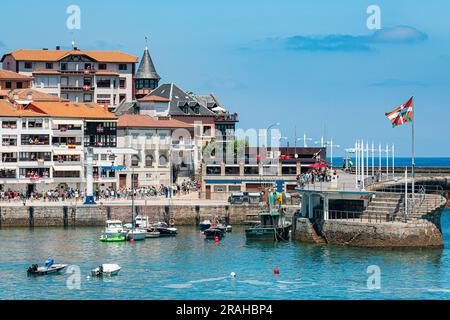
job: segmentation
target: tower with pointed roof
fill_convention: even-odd
[[[149,93],[154,89],[158,87],[161,78],[156,71],[154,64],[150,55],[148,47],[146,47],[140,64],[138,69],[135,75],[135,90],[137,99],[143,97]]]

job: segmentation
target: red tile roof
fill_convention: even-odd
[[[9,91],[8,95],[9,99],[13,101],[18,100],[45,101],[61,101],[61,99],[57,96],[41,92],[40,91],[28,88],[24,88],[26,89],[17,89],[10,91]]]
[[[193,125],[173,119],[155,119],[150,116],[146,115],[127,114],[119,117],[118,127],[122,127],[123,128],[127,127],[134,128],[193,128]]]
[[[6,56],[11,55],[15,60],[20,61],[41,61],[56,62],[69,55],[85,55],[99,62],[106,62],[129,63],[135,63],[138,61],[138,57],[130,54],[118,51],[97,51],[65,50],[35,50],[21,49],[6,54],[2,57],[2,62]]]
[[[7,70],[0,70],[0,80],[15,80],[32,81],[33,79],[34,78],[30,77],[14,72]]]
[[[118,118],[116,116],[108,111],[103,107],[93,102],[89,103],[81,103],[59,102],[31,102],[26,108],[26,109],[44,113],[51,117],[70,118],[95,119],[106,119],[115,120]]]

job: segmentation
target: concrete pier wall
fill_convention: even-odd
[[[128,206],[81,206],[28,206],[0,207],[0,227],[41,227],[64,226],[70,227],[79,226],[103,226],[106,220],[111,219],[116,219],[126,222],[131,221],[131,208]],[[172,218],[175,219],[176,225],[196,225],[202,220],[206,218],[220,217],[230,224],[242,224],[246,219],[246,214],[256,214],[267,209],[264,205],[222,205],[218,206],[206,205],[164,205],[136,206],[136,213],[149,216],[150,218],[161,219],[167,221]],[[293,207],[288,210],[288,217],[292,216],[296,208]]]
[[[441,232],[432,222],[421,220],[405,223],[397,222],[375,223],[328,220],[324,222],[322,233],[328,244],[346,245],[360,247],[386,247],[443,247],[443,240]]]

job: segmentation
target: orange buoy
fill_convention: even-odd
[[[220,241],[218,236],[215,236],[214,241],[216,243],[218,243]]]
[[[277,269],[274,269],[274,274],[277,275],[280,273],[279,269],[275,268]]]
[[[130,243],[134,243],[136,241],[133,239],[134,238],[130,239]]]

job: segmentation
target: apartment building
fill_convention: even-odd
[[[94,103],[84,104],[77,104],[65,102],[33,102],[25,107],[15,105],[6,100],[0,100],[0,138],[2,142],[0,149],[0,187],[4,190],[20,190],[29,192],[59,189],[64,189],[68,187],[84,190],[85,184],[84,155],[87,147],[105,148],[105,153],[100,155],[100,160],[95,163],[94,175],[97,188],[111,186],[115,184],[115,172],[104,170],[110,163],[110,149],[117,147],[117,118],[103,107]]]
[[[153,186],[157,187],[162,184],[168,186],[170,182],[181,181],[189,179],[194,173],[193,159],[194,147],[192,140],[193,136],[193,126],[173,119],[159,119],[144,115],[127,114],[119,117],[117,142],[119,148],[130,148],[138,151],[139,153],[135,155],[123,155],[117,159],[116,164],[125,167],[123,171],[119,172],[118,185],[121,188],[130,188],[133,180],[136,186]]]
[[[112,110],[122,102],[132,102],[134,95],[134,79],[135,67],[138,57],[118,51],[85,51],[75,48],[71,50],[60,50],[57,46],[56,50],[43,49],[39,50],[17,50],[6,54],[2,57],[3,69],[15,72],[28,77],[33,77],[32,87],[42,92],[56,96],[62,99],[77,103],[87,103],[94,102],[101,105],[106,105]]]

